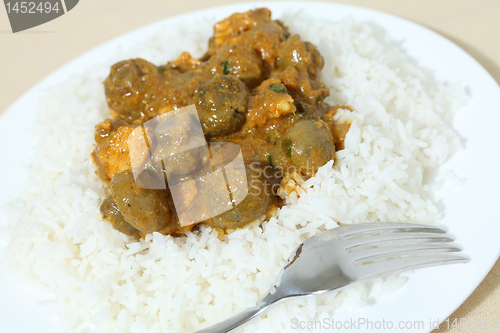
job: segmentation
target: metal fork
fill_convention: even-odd
[[[229,319],[203,330],[197,333],[212,333],[231,332],[264,313],[272,306],[288,298],[302,296],[319,296],[331,291],[340,290],[357,283],[400,272],[425,267],[468,262],[469,258],[456,254],[446,254],[442,252],[460,252],[462,248],[452,243],[453,239],[446,235],[446,231],[434,226],[417,224],[385,223],[369,223],[344,226],[322,232],[306,240],[294,251],[281,271],[274,285],[268,293],[257,302],[256,306],[248,309]]]

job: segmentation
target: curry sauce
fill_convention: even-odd
[[[313,177],[320,166],[335,158],[335,151],[343,149],[343,142],[350,125],[335,122],[334,116],[339,106],[331,106],[323,100],[330,94],[318,76],[324,64],[324,59],[313,44],[301,40],[299,35],[293,34],[279,21],[271,19],[271,11],[262,8],[242,13],[236,13],[216,24],[205,55],[198,60],[185,51],[173,62],[158,66],[142,59],[133,59],[120,62],[112,66],[109,75],[104,82],[105,93],[111,117],[95,127],[96,148],[92,155],[101,180],[109,185],[109,195],[101,206],[101,213],[118,231],[137,237],[156,231],[164,234],[181,235],[201,222],[221,230],[243,227],[282,204],[276,189],[285,175],[295,172],[303,178]],[[127,141],[131,131],[150,119],[194,104],[207,142],[229,142],[239,146],[246,166],[244,172],[251,188],[244,200],[230,210],[204,221],[185,226],[180,225],[169,189],[153,190],[138,187],[132,172]],[[186,182],[186,205],[190,204],[199,192],[194,183],[189,181],[194,175],[190,164],[196,162],[187,152],[169,165],[170,171],[175,172]]]

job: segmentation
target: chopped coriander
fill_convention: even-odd
[[[232,45],[232,49],[235,49],[236,47],[236,45]]]
[[[292,151],[292,143],[293,143],[291,139],[287,138],[285,138],[282,143],[282,148],[285,153],[288,157],[291,157]]]
[[[316,99],[316,103],[317,102],[321,101],[322,97],[321,95],[318,95]]]
[[[278,141],[278,139],[277,139],[273,142],[271,137],[268,137],[267,143],[268,142],[270,144],[276,145],[276,144]]]
[[[273,164],[271,155],[268,155],[268,162],[270,166],[274,169],[274,165]]]
[[[225,75],[229,74],[229,61],[224,61],[222,64],[223,70],[223,74]]]
[[[280,93],[286,93],[287,91],[286,87],[283,84],[279,83],[272,83],[269,85],[269,89],[275,92]]]
[[[159,70],[163,72],[163,70],[164,72],[166,68],[164,67],[166,66],[161,65],[160,67],[159,65]]]

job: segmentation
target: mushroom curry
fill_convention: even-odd
[[[123,61],[113,65],[104,83],[107,102],[112,116],[95,127],[96,148],[92,154],[99,178],[109,186],[109,194],[100,207],[101,214],[116,229],[128,235],[141,237],[148,233],[157,232],[178,236],[202,223],[221,230],[243,227],[283,204],[277,193],[283,178],[293,173],[304,178],[312,177],[318,168],[334,158],[335,151],[343,149],[343,141],[350,124],[335,123],[334,116],[338,108],[323,101],[330,93],[318,77],[325,61],[313,44],[301,40],[299,35],[290,34],[282,22],[271,19],[271,11],[263,8],[232,15],[216,24],[205,55],[197,60],[185,51],[173,62],[158,66],[140,58]],[[243,157],[248,184],[259,189],[254,195],[247,195],[237,206],[215,217],[187,226],[180,225],[169,189],[148,189],[138,186],[133,174],[129,155],[128,138],[132,131],[151,119],[194,103],[207,142],[228,142],[238,145]],[[190,177],[190,159],[182,158],[171,164],[171,168],[186,179]]]

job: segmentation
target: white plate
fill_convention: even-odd
[[[500,225],[498,217],[500,213],[500,175],[497,171],[500,159],[497,153],[500,136],[498,125],[500,121],[500,89],[494,80],[471,56],[443,37],[428,29],[403,19],[379,12],[352,6],[324,3],[270,3],[266,2],[231,5],[194,12],[155,23],[121,36],[90,51],[59,69],[30,90],[11,106],[0,120],[0,134],[2,163],[0,163],[0,204],[10,196],[21,194],[27,176],[20,171],[22,165],[30,162],[26,154],[34,139],[27,131],[37,111],[37,101],[44,89],[64,80],[74,73],[98,63],[119,47],[153,34],[167,21],[175,23],[188,18],[214,17],[218,19],[234,13],[265,6],[271,9],[276,17],[288,9],[304,11],[323,19],[336,20],[351,16],[358,21],[372,21],[385,28],[391,37],[403,42],[403,47],[423,66],[434,70],[438,80],[463,81],[470,89],[472,100],[467,111],[457,114],[454,120],[454,126],[466,141],[466,150],[460,153],[447,163],[446,168],[452,168],[458,175],[468,177],[465,189],[458,190],[448,187],[436,194],[436,199],[446,206],[446,215],[442,222],[453,234],[471,260],[468,264],[437,267],[415,271],[405,286],[390,296],[377,299],[364,308],[354,310],[344,305],[334,316],[336,321],[364,318],[373,322],[391,321],[395,328],[400,322],[413,326],[421,321],[424,327],[408,329],[404,331],[425,332],[431,331],[430,321],[443,321],[469,296],[487,274],[500,254]],[[19,283],[6,267],[2,257],[0,281],[2,332],[53,332],[58,328],[56,318],[48,316],[47,309],[39,307],[36,302],[48,296],[38,292],[35,288]]]

